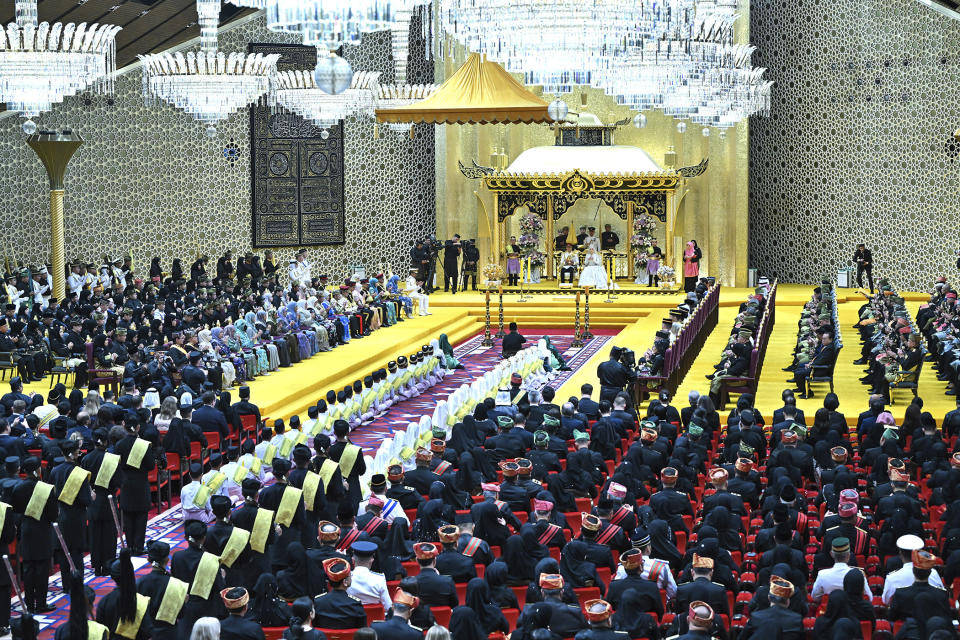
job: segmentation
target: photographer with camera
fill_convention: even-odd
[[[458,258],[461,254],[461,240],[459,234],[455,234],[452,239],[444,242],[443,253],[444,283],[444,292],[450,291],[455,295],[457,291],[458,271]]]
[[[600,400],[606,400],[612,403],[617,394],[625,389],[628,384],[632,384],[637,378],[634,362],[634,355],[632,350],[614,346],[611,350],[609,360],[600,364],[597,369],[597,376],[601,385]]]

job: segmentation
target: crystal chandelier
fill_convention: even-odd
[[[217,50],[217,35],[220,7],[220,0],[197,0],[197,8],[201,32],[200,52],[149,54],[138,56],[142,62],[144,95],[147,106],[152,106],[155,98],[161,99],[207,125],[206,132],[209,137],[216,136],[216,124],[230,115],[269,94],[275,75],[279,54],[261,54],[225,53]]]
[[[122,27],[111,25],[57,23],[37,22],[37,0],[16,0],[15,5],[15,22],[8,25],[5,31],[0,32],[0,102],[6,103],[6,109],[28,119],[23,124],[23,131],[31,136],[37,128],[32,119],[66,98],[92,86],[99,92],[112,94],[115,67],[115,37]]]
[[[339,94],[329,94],[318,87],[312,71],[281,71],[277,78],[276,102],[287,110],[319,126],[327,128],[350,116],[373,116],[379,83],[379,72],[361,71],[354,73],[350,87]]]
[[[424,99],[431,95],[436,89],[438,85],[432,84],[409,85],[405,84],[390,84],[388,85],[379,85],[376,97],[377,108],[386,109],[404,106]],[[412,128],[412,123],[406,122],[404,123],[386,123],[388,130],[400,132],[409,132]]]

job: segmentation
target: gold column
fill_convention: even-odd
[[[635,211],[635,204],[632,200],[627,202],[627,258],[628,262],[627,267],[627,274],[631,281],[635,278],[635,270],[634,249],[630,241],[633,234],[633,230]]]
[[[500,264],[500,253],[502,242],[500,235],[500,224],[498,210],[499,193],[495,191],[493,193],[493,209],[492,213],[493,219],[492,227],[493,227],[490,262],[496,264]]]
[[[674,226],[676,222],[676,213],[674,209],[674,197],[676,190],[666,192],[667,206],[667,220],[665,232],[665,247],[663,248],[664,256],[664,264],[674,266],[672,262],[672,253],[674,238]]]
[[[51,236],[51,261],[53,281],[53,289],[51,295],[61,302],[65,297],[65,244],[64,221],[64,189],[51,189],[50,194]]]
[[[555,232],[554,229],[554,206],[552,193],[546,195],[547,201],[547,218],[545,227],[546,231],[546,238],[544,252],[546,256],[546,277],[551,280],[554,276],[553,246]]]

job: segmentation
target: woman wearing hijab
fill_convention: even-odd
[[[490,545],[503,547],[511,534],[509,528],[501,522],[501,518],[499,508],[495,502],[486,501],[474,505],[474,519],[475,523],[474,536],[485,541]]]
[[[550,473],[544,480],[542,485],[551,495],[552,501],[555,506],[553,510],[554,513],[569,513],[578,511],[575,500],[573,495],[565,490],[565,474],[561,473]],[[559,524],[557,521],[552,523]]]
[[[723,505],[719,505],[710,510],[703,522],[707,525],[712,526],[717,532],[717,537],[721,546],[725,549],[732,551],[742,551],[742,541],[740,535],[740,531],[742,524],[741,520],[736,516],[730,513],[728,509]]]
[[[864,597],[864,592],[865,578],[863,572],[856,568],[852,568],[845,574],[843,582],[843,590],[847,596],[847,601],[851,611],[858,620],[868,620],[873,624],[876,620],[876,614],[871,602]]]
[[[257,581],[252,592],[247,613],[245,617],[265,627],[275,627],[282,626],[288,623],[291,614],[289,605],[278,597],[278,586],[276,578],[271,573],[261,574]]]
[[[476,425],[478,440],[482,443],[487,437],[496,435],[497,431],[497,427],[493,420],[488,417],[489,408],[484,401],[476,405],[474,409],[473,415]]]
[[[519,535],[512,535],[507,539],[503,549],[502,558],[507,565],[509,572],[507,582],[509,586],[525,586],[533,580],[536,560],[529,555],[525,547],[523,538]]]
[[[444,519],[451,523],[455,522],[455,510],[468,508],[473,504],[469,494],[465,491],[459,490],[456,482],[450,482],[436,481],[431,484],[430,491],[428,495],[430,499],[440,499],[449,509],[444,509]]]
[[[453,520],[448,521],[444,519],[444,511],[446,506],[441,499],[430,499],[423,507],[421,514],[414,523],[411,533],[414,540],[418,542],[428,542],[439,543],[438,529],[447,524],[451,524]],[[490,503],[493,508],[496,509],[496,504]],[[484,539],[493,544],[490,540],[484,537]]]
[[[489,584],[490,595],[490,599],[492,603],[502,609],[512,608],[519,609],[519,604],[516,596],[512,589],[507,585],[507,579],[509,572],[507,565],[502,559],[498,559],[486,567],[483,579]]]
[[[83,390],[75,388],[69,393],[70,412],[69,414],[71,418],[75,420],[78,414],[83,408],[85,399]]]
[[[453,609],[450,620],[449,629],[451,636],[453,640],[487,640],[488,634],[484,632],[483,626],[481,625],[479,617],[473,609],[467,606],[460,606]]]
[[[627,588],[621,596],[620,604],[611,620],[613,629],[626,632],[631,639],[643,639],[657,640],[660,636],[659,628],[652,616],[643,611],[646,601],[635,588]]]
[[[475,467],[473,455],[468,451],[460,453],[458,462],[459,466],[455,475],[454,486],[460,487],[466,489],[469,495],[478,495],[480,492],[480,486],[483,482],[483,478],[480,472]]]
[[[651,520],[647,526],[647,531],[650,538],[650,556],[656,559],[666,562],[670,565],[671,570],[675,572],[681,570],[683,563],[683,554],[681,554],[676,545],[674,535],[668,524],[662,520]]]
[[[290,603],[300,597],[312,595],[308,593],[309,577],[309,563],[305,549],[300,542],[291,542],[286,548],[286,568],[278,572],[276,576],[278,587],[278,595]]]
[[[549,605],[541,603],[537,603],[526,607],[521,618],[518,622],[517,628],[511,635],[511,640],[533,640],[534,632],[540,630],[548,631],[550,635],[550,640],[561,640],[561,637],[548,629],[552,618],[553,609]]]
[[[683,257],[683,262],[684,288],[685,292],[691,292],[696,290],[696,285],[699,274],[699,263],[702,257],[702,253],[695,240],[690,240],[686,246]]]
[[[498,477],[497,470],[486,453],[482,446],[473,447],[472,451],[474,464],[482,476],[485,482],[496,482]]]
[[[481,578],[472,578],[467,585],[465,601],[465,605],[473,610],[477,614],[486,635],[498,631],[509,634],[509,625],[499,606],[493,603],[490,593],[490,588],[487,582]]]
[[[457,422],[452,428],[450,438],[446,445],[448,450],[452,450],[459,454],[469,451],[482,443],[477,434],[475,418],[471,415],[466,415],[462,422]]]
[[[447,370],[462,369],[463,365],[455,358],[453,348],[450,343],[447,335],[445,333],[440,335],[438,340],[440,348],[443,353],[445,360],[445,367]]]
[[[825,613],[817,617],[813,630],[813,638],[828,638],[832,637],[839,622],[843,619],[850,619],[857,623],[859,631],[859,622],[854,614],[852,613],[846,593],[842,589],[837,589],[830,593],[827,606]]]
[[[588,545],[584,542],[576,539],[567,543],[561,553],[561,559],[559,563],[560,574],[564,579],[565,584],[569,583],[573,588],[596,586],[600,589],[601,594],[605,594],[607,588],[597,574],[595,564],[587,560]]]

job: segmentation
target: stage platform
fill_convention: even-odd
[[[470,291],[453,294],[438,292],[430,296],[431,316],[413,318],[287,368],[251,382],[253,401],[260,405],[263,416],[288,418],[304,412],[330,389],[340,389],[399,356],[413,352],[444,332],[455,346],[483,332],[486,294]],[[653,336],[667,310],[683,300],[683,291],[664,292],[626,283],[609,303],[605,291],[590,294],[591,329],[612,336],[608,344],[629,347],[640,355],[652,345]],[[780,369],[790,363],[801,307],[809,299],[814,285],[781,284],[777,298],[778,314],[762,375],[757,405],[766,416],[780,406],[780,395],[790,374]],[[573,333],[576,291],[557,291],[554,281],[534,290],[525,302],[519,301],[519,292],[508,288],[503,294],[504,324],[516,320],[522,333]],[[867,389],[857,381],[863,368],[851,364],[859,355],[858,335],[852,327],[865,297],[855,289],[839,289],[838,296],[841,332],[846,347],[841,354],[836,373],[836,390],[841,400],[841,411],[853,419],[866,407]],[[711,372],[729,332],[735,314],[751,289],[724,287],[721,292],[719,323],[679,389],[676,404],[682,405],[690,388],[706,393],[710,384],[703,376]],[[924,367],[919,390],[927,409],[938,418],[956,406],[953,397],[943,395],[944,383],[937,380],[933,368]],[[607,348],[587,361],[560,387],[558,397],[577,395],[582,382],[596,383],[596,365],[606,358]],[[823,389],[818,388],[814,399],[798,401],[809,416],[822,405]],[[915,314],[926,293],[905,293],[910,311]],[[911,395],[902,391],[897,394],[894,414],[901,417]],[[491,296],[491,321],[495,333],[498,319],[496,291]],[[48,392],[49,381],[26,385],[28,391]],[[581,324],[584,320],[585,295],[581,292]]]

